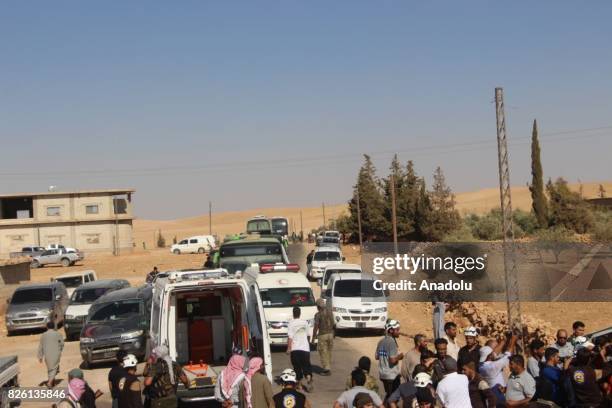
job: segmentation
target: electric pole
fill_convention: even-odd
[[[499,172],[500,195],[502,218],[505,278],[506,282],[508,319],[509,326],[514,332],[522,334],[522,328],[518,280],[518,271],[513,229],[511,195],[506,127],[504,111],[503,92],[503,88],[495,88],[496,119],[497,125],[498,160]],[[525,350],[523,346],[521,350]]]
[[[212,235],[212,203],[213,202],[209,201],[209,235]]]
[[[303,221],[302,210],[300,210],[300,235],[302,239],[303,237]]]
[[[357,210],[358,226],[359,240],[360,254],[362,251],[362,228],[361,221],[360,202],[360,198],[359,189],[357,186]]]
[[[326,227],[326,220],[325,209],[325,205],[323,201],[322,206],[323,223],[324,230]]]
[[[391,187],[392,215],[392,228],[393,232],[394,254],[397,255],[398,253],[397,229],[396,207],[395,184],[395,179],[393,173],[390,176]]]

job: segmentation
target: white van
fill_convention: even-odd
[[[322,278],[324,269],[327,265],[341,263],[345,260],[339,247],[335,246],[321,246],[316,248],[311,262],[308,266],[307,276],[311,279],[314,280]]]
[[[187,388],[181,383],[176,393],[180,401],[189,402],[214,400],[214,388],[219,375],[236,349],[246,355],[247,351],[263,358],[267,375],[271,382],[272,367],[270,347],[262,302],[256,282],[250,282],[235,276],[231,276],[223,269],[211,270],[187,270],[167,272],[154,283],[150,333],[150,347],[164,344],[168,347],[171,358],[182,365],[191,385]]]
[[[348,273],[363,273],[360,265],[356,264],[334,263],[335,264],[330,264],[325,267],[323,273],[323,277],[318,280],[318,283],[321,288],[321,293],[323,293],[328,286],[331,276],[335,274]]]
[[[309,281],[303,274],[299,273],[299,264],[261,264],[247,268],[244,277],[249,282],[255,281],[259,288],[267,324],[270,343],[274,345],[287,345],[288,322],[293,318],[293,308],[297,306],[301,307],[301,319],[307,320],[309,324],[309,334],[311,338],[314,325],[314,316],[317,311],[315,300]]]
[[[374,288],[374,279],[365,275],[356,273],[333,274],[324,295],[330,304],[334,318],[336,329],[366,329],[383,330],[387,319],[387,305],[385,293]]]
[[[170,251],[175,254],[188,253],[197,253],[202,254],[208,252],[216,247],[215,238],[211,235],[204,235],[200,236],[195,236],[184,239],[177,243],[172,245]]]
[[[74,292],[76,288],[86,283],[92,282],[97,280],[97,276],[95,270],[82,270],[84,271],[72,272],[68,273],[52,278],[52,281],[57,281],[63,283],[67,290],[69,298],[71,297]]]

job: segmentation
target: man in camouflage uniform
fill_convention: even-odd
[[[324,299],[321,298],[316,301],[318,311],[315,315],[314,320],[313,338],[318,340],[317,348],[319,353],[321,363],[323,370],[320,375],[331,376],[331,356],[333,347],[334,335],[334,324],[333,315],[330,308],[326,307],[326,303]]]
[[[367,356],[363,356],[359,359],[357,368],[363,370],[366,376],[366,381],[364,385],[365,388],[379,394],[379,389],[378,380],[371,375],[370,376],[371,360]],[[352,386],[352,377],[349,373],[346,382],[345,390],[349,390]]]
[[[163,346],[157,346],[152,353],[152,361],[147,364],[143,373],[144,378],[144,383],[148,390],[147,394],[151,402],[151,408],[177,408],[177,400],[176,391],[180,380],[187,388],[189,385],[189,381],[182,369],[178,364],[170,359],[167,347]]]

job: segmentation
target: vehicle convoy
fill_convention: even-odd
[[[374,284],[375,280],[362,274],[354,273],[333,274],[324,293],[330,304],[334,318],[336,330],[349,329],[368,329],[383,330],[387,319],[387,305],[385,293],[381,290],[375,289]]]
[[[0,407],[4,407],[17,406],[17,403],[9,405],[7,397],[4,392],[10,388],[19,386],[19,370],[18,357],[14,355],[12,356],[6,356],[0,357]]]
[[[69,300],[65,286],[60,282],[54,282],[45,284],[34,284],[19,286],[8,301],[8,305],[6,313],[6,324],[7,332],[9,336],[19,331],[37,329],[46,329],[48,321],[54,321],[59,325],[63,324],[64,315]]]
[[[10,258],[27,257],[32,257],[40,255],[47,250],[43,247],[39,246],[27,246],[21,248],[21,251],[13,252],[12,251],[9,255]]]
[[[288,264],[289,262],[284,246],[275,238],[263,238],[256,235],[252,235],[242,239],[224,242],[219,249],[219,261],[217,266],[227,270],[231,275],[239,271],[243,272],[254,263],[260,264],[269,263],[277,263]]]
[[[323,277],[318,280],[318,283],[321,288],[321,294],[328,288],[328,284],[332,275],[336,274],[349,273],[362,273],[362,269],[360,265],[354,264],[337,263],[333,263],[325,266],[323,273]]]
[[[318,240],[316,245],[319,246],[333,246],[340,247],[340,242],[339,238],[335,237],[328,236],[324,236],[319,240]]]
[[[63,283],[67,290],[69,298],[71,297],[75,290],[77,288],[83,284],[97,280],[97,276],[95,270],[82,270],[84,271],[72,272],[68,273],[52,278],[51,282],[52,281],[57,281]]]
[[[288,246],[288,220],[283,217],[278,217],[268,218],[263,215],[259,215],[252,218],[247,221],[246,229],[247,235],[257,234],[262,237],[271,237],[276,239],[286,247]]]
[[[308,266],[307,276],[313,280],[319,279],[323,277],[323,271],[327,265],[341,263],[345,260],[339,247],[335,246],[321,246],[316,248],[311,262]]]
[[[177,397],[184,402],[214,400],[214,388],[219,375],[226,365],[233,352],[239,350],[243,353],[257,354],[263,358],[268,379],[272,380],[271,354],[262,303],[256,281],[250,283],[236,275],[232,276],[225,269],[212,269],[208,270],[192,270],[170,271],[166,277],[159,278],[155,281],[150,333],[152,346],[167,345],[172,359],[182,365],[185,373],[191,382],[189,388],[179,383]]]
[[[171,246],[170,251],[175,254],[188,253],[198,253],[202,254],[206,252],[209,252],[216,247],[215,238],[211,235],[203,235],[201,236],[195,236],[184,239],[177,243]]]
[[[244,274],[245,280],[256,283],[259,289],[268,330],[271,345],[287,345],[288,322],[293,318],[292,314],[293,308],[298,305],[301,309],[301,318],[309,322],[309,334],[311,338],[314,325],[314,316],[317,311],[315,300],[310,284],[305,276],[299,272],[299,264],[262,264],[247,268]]]
[[[105,280],[96,280],[85,283],[81,285],[75,290],[71,296],[69,305],[65,312],[64,319],[64,329],[67,340],[73,340],[78,339],[92,305],[96,300],[107,293],[129,287],[131,286],[127,280],[119,279],[109,279]]]
[[[151,314],[152,288],[149,284],[138,288],[132,287],[118,290],[107,293],[94,302],[90,309],[84,326],[80,335],[80,348],[81,356],[86,366],[101,362],[115,361],[117,351],[122,350],[134,355],[140,360],[144,360],[147,350],[147,343]]]
[[[50,249],[52,250],[47,250],[40,255],[32,257],[31,266],[33,268],[37,268],[52,264],[60,264],[65,267],[72,266],[78,261],[83,260],[83,255],[78,252],[68,252],[64,249]]]

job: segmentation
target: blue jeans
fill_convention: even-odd
[[[506,404],[505,394],[504,394],[502,390],[502,386],[498,384],[495,385],[495,386],[491,388],[492,391],[496,398],[496,407],[499,408],[505,408]]]

